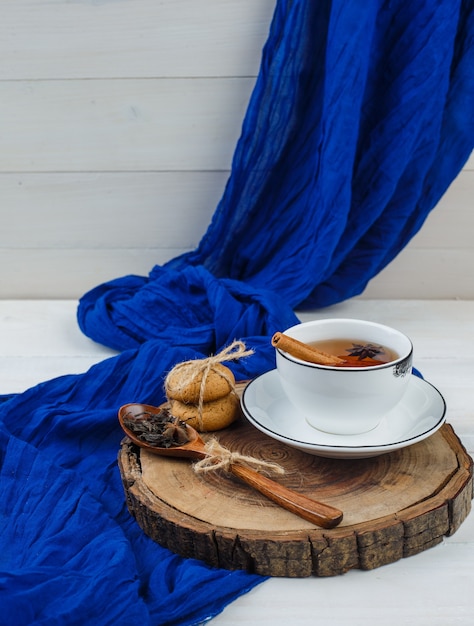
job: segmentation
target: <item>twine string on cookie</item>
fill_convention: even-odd
[[[285,470],[279,464],[258,459],[254,457],[243,455],[239,453],[231,451],[220,444],[216,438],[212,438],[205,444],[205,450],[208,456],[192,465],[195,473],[203,473],[211,471],[221,470],[230,471],[231,464],[239,464],[253,469],[271,474],[284,474]]]
[[[234,385],[234,381],[223,371],[216,369],[216,365],[228,361],[233,361],[254,354],[254,349],[246,349],[245,343],[239,340],[234,340],[233,342],[216,355],[212,355],[206,358],[185,361],[176,365],[168,374],[165,381],[165,387],[170,386],[170,378],[172,374],[175,380],[172,387],[177,390],[184,389],[187,385],[192,384],[197,377],[202,375],[200,386],[199,400],[198,405],[198,413],[199,429],[203,429],[203,416],[204,392],[208,375],[212,369],[228,382],[231,392],[235,393]]]

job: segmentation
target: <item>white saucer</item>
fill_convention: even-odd
[[[366,433],[354,435],[336,435],[320,431],[309,425],[305,419],[288,401],[280,384],[279,375],[275,369],[252,380],[244,390],[241,401],[242,410],[249,421],[262,432],[275,439],[305,452],[324,457],[350,459],[376,456],[412,445],[427,438],[438,430],[445,423],[446,404],[444,398],[434,386],[413,374],[407,390],[402,400],[391,412],[387,414],[376,428]]]

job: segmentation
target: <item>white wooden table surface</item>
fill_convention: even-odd
[[[474,624],[474,515],[471,514],[456,533],[437,546],[420,554],[371,571],[351,571],[339,577],[298,579],[275,578],[266,581],[228,606],[223,613],[212,620],[214,626],[231,626],[245,624],[297,625],[366,626],[468,626]],[[366,318],[392,325],[407,333],[414,341],[415,365],[443,394],[448,405],[447,417],[470,454],[474,455],[474,301],[392,301],[356,299],[322,311],[300,315],[303,320],[330,316]],[[113,354],[112,350],[97,345],[80,333],[75,318],[76,302],[71,300],[43,301],[7,301],[0,301],[0,393],[20,392],[37,383],[63,374],[84,372],[93,364]]]

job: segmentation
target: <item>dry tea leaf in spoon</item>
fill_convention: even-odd
[[[158,412],[146,412],[135,414],[133,417],[125,415],[122,420],[124,426],[131,432],[142,442],[152,446],[163,448],[169,448],[175,446],[180,446],[188,442],[190,438],[186,429],[186,424],[174,417],[167,409],[163,409]]]

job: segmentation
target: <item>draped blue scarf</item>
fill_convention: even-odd
[[[233,158],[231,174],[207,232],[196,249],[152,270],[148,276],[125,276],[96,287],[79,301],[78,322],[86,336],[121,351],[119,355],[101,362],[82,375],[68,375],[41,384],[21,394],[1,397],[0,411],[0,559],[1,625],[197,624],[217,614],[228,603],[264,579],[251,573],[222,571],[169,552],[146,537],[126,509],[116,458],[121,435],[115,415],[120,404],[136,401],[157,404],[163,401],[162,375],[181,360],[213,354],[238,337],[255,349],[255,356],[230,365],[238,379],[249,378],[275,367],[269,336],[297,322],[295,308],[321,308],[354,296],[406,246],[465,163],[474,145],[474,0],[354,0],[278,0],[257,78]]]

